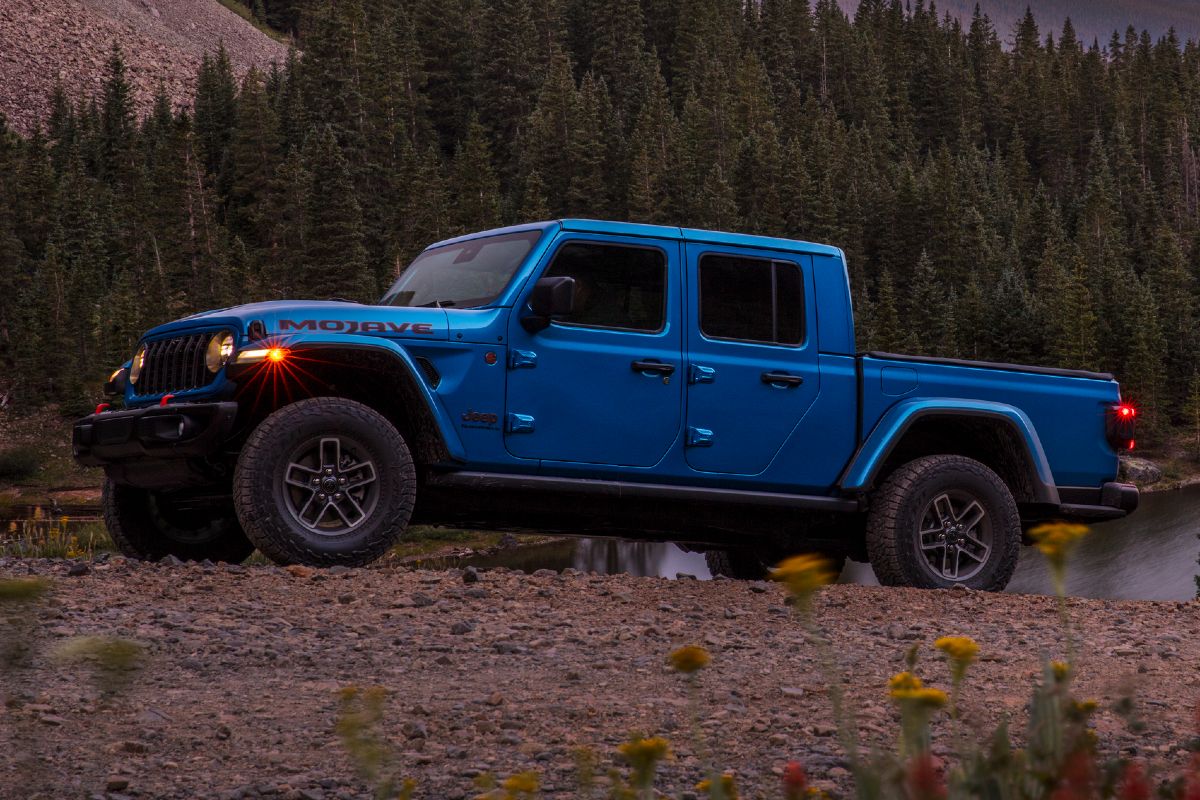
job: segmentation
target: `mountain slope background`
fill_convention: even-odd
[[[1012,33],[1027,8],[1031,8],[1044,32],[1054,31],[1056,40],[1065,19],[1070,18],[1080,39],[1087,46],[1097,39],[1102,47],[1106,45],[1115,30],[1124,39],[1126,28],[1132,24],[1139,33],[1146,29],[1155,40],[1174,27],[1180,40],[1200,39],[1200,4],[1192,0],[1054,0],[938,0],[936,6],[940,16],[948,12],[968,26],[977,3],[985,14],[989,16],[1003,40],[1011,42]],[[852,15],[857,8],[860,0],[838,0],[843,10]]]
[[[286,58],[286,47],[214,0],[5,0],[0,3],[0,109],[14,129],[27,134],[46,118],[55,84],[60,82],[70,99],[91,98],[99,94],[105,75],[105,65],[116,43],[124,53],[136,111],[140,117],[149,111],[160,83],[175,106],[189,105],[195,89],[195,77],[203,55],[215,51],[223,42],[237,75],[257,64],[262,69]]]

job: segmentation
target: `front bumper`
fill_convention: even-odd
[[[1099,490],[1059,490],[1064,501],[1060,507],[1060,515],[1068,519],[1083,522],[1097,522],[1122,518],[1136,510],[1139,503],[1139,490],[1135,485],[1113,482],[1104,484]]]
[[[107,466],[131,461],[185,458],[210,455],[218,451],[233,429],[238,409],[237,402],[214,402],[210,403],[184,403],[116,411],[105,411],[93,414],[76,422],[73,429],[73,450],[76,461],[87,466]]]

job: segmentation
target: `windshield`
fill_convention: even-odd
[[[468,308],[485,305],[495,300],[506,287],[541,235],[541,229],[468,240],[424,251],[403,271],[381,301],[382,305]]]

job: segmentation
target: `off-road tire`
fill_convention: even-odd
[[[713,576],[720,576],[740,580],[760,580],[768,577],[771,569],[780,561],[795,553],[787,553],[777,548],[733,548],[721,550],[709,550],[705,552],[706,565]],[[844,555],[823,554],[830,560],[833,571],[840,575],[845,565],[846,559]]]
[[[280,408],[260,423],[244,445],[234,475],[234,507],[248,537],[264,555],[279,564],[302,564],[312,566],[361,566],[384,555],[404,535],[413,509],[416,493],[416,471],[408,446],[395,427],[384,417],[364,404],[343,398],[319,397],[300,401]],[[292,516],[285,497],[284,474],[293,450],[320,436],[350,436],[370,457],[378,483],[378,496],[358,527],[337,535],[326,535],[309,530]]]
[[[1008,487],[996,473],[980,462],[956,454],[919,457],[892,472],[871,499],[866,535],[867,549],[871,565],[881,585],[927,588],[948,588],[960,582],[970,588],[991,591],[1002,591],[1014,573],[1020,553],[1021,525],[1017,506]],[[991,519],[991,550],[977,575],[961,581],[948,580],[922,563],[918,550],[920,518],[930,502],[941,493],[949,491],[964,492],[974,497]]]
[[[240,563],[253,552],[254,546],[245,535],[232,508],[215,507],[208,513],[197,511],[194,507],[182,512],[175,510],[171,494],[121,485],[106,479],[102,492],[103,517],[110,536],[123,555],[140,560],[157,561],[171,555],[181,560]]]

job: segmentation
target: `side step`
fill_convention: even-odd
[[[571,493],[613,498],[640,498],[678,500],[735,505],[784,508],[838,512],[857,512],[861,510],[860,502],[854,499],[755,491],[604,480],[465,471],[429,474],[427,485],[440,488],[458,488],[472,490],[490,490]]]

